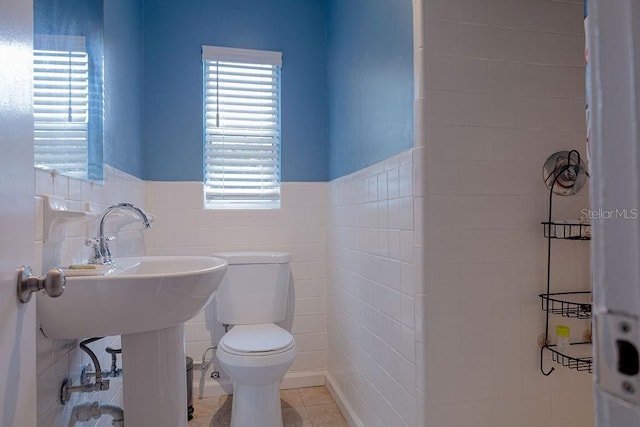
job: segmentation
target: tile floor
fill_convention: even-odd
[[[325,386],[281,390],[281,398],[284,427],[349,427]],[[232,396],[224,396],[199,399],[194,395],[194,418],[188,423],[188,427],[228,427],[230,420]]]

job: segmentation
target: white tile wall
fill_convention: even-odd
[[[66,199],[70,209],[82,210],[84,202],[92,202],[95,210],[101,212],[108,206],[118,202],[130,202],[144,207],[145,197],[145,182],[108,166],[105,166],[105,184],[95,184],[48,173],[39,169],[35,169],[35,210],[36,214],[35,223],[36,236],[35,247],[39,261],[33,268],[36,274],[55,266],[64,266],[74,263],[86,262],[89,252],[83,243],[87,236],[95,236],[97,223],[73,224],[67,228],[64,243],[45,243],[43,225],[43,204],[41,195],[54,195]],[[82,402],[104,401],[122,405],[122,384],[120,379],[111,379],[110,390],[85,394],[74,393],[70,402],[63,406],[58,402],[61,384],[66,377],[71,377],[74,384],[78,385],[82,367],[90,363],[89,357],[77,347],[78,341],[49,340],[39,331],[36,344],[37,358],[37,398],[38,426],[67,426],[72,407]],[[143,254],[144,245],[140,229],[128,227],[117,234],[117,240],[111,244],[115,255]],[[120,337],[109,337],[88,346],[96,352],[103,370],[111,369],[111,356],[103,350],[107,347],[120,348]],[[84,423],[83,425],[104,427],[112,425],[108,416],[100,420]]]
[[[329,187],[329,373],[332,386],[336,388],[357,420],[365,426],[417,426],[416,416],[417,398],[416,328],[418,312],[415,306],[416,279],[414,273],[416,243],[414,231],[415,208],[414,199],[414,155],[418,156],[421,150],[410,150],[345,177],[332,181]]]
[[[585,147],[582,1],[566,2],[543,0],[488,0],[447,2],[438,0],[426,0],[426,113],[420,119],[426,126],[425,138],[418,143],[426,147],[425,245],[425,292],[415,310],[424,313],[425,345],[418,343],[417,350],[426,361],[426,416],[428,427],[592,426],[591,375],[558,368],[549,378],[539,372],[538,335],[544,331],[544,317],[537,294],[544,292],[546,275],[546,247],[540,222],[546,219],[548,195],[540,174],[545,159],[555,151],[577,149],[584,154]],[[589,243],[561,242],[553,245],[552,284],[557,290],[589,289]],[[578,218],[582,207],[588,207],[588,188],[576,197],[553,199],[557,218]]]
[[[184,254],[189,255],[210,255],[217,252],[244,250],[269,250],[290,252],[293,256],[291,265],[294,284],[290,308],[293,312],[285,326],[291,327],[296,341],[298,354],[288,374],[298,378],[308,374],[315,379],[326,371],[327,259],[327,183],[282,183],[281,210],[203,210],[203,184],[195,182],[147,182],[147,207],[157,218],[153,228],[146,235],[146,252],[150,255]],[[224,333],[223,327],[215,321],[214,305],[212,304],[186,324],[186,353],[198,363],[208,347],[215,346]],[[216,393],[215,389],[207,388],[205,394]],[[195,372],[194,380],[198,379],[200,372]],[[222,379],[226,380],[225,374],[221,371]],[[211,352],[207,353],[207,359],[211,358]]]

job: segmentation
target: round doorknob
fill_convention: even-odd
[[[62,269],[56,268],[49,270],[45,276],[40,277],[33,275],[30,267],[27,265],[18,268],[17,292],[18,300],[22,303],[26,303],[30,301],[32,293],[37,292],[44,289],[47,294],[52,297],[58,297],[64,293],[66,282],[66,278]]]
[[[53,268],[47,272],[44,278],[44,289],[47,294],[51,297],[57,297],[61,296],[64,292],[66,283],[66,278],[64,273],[62,269],[58,268]]]

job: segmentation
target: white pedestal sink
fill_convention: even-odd
[[[207,305],[225,273],[228,264],[222,259],[211,257],[180,257],[158,256],[158,257],[117,258],[114,268],[99,276],[68,277],[64,294],[58,298],[37,297],[37,312],[44,334],[51,339],[74,339],[98,336],[122,335],[123,383],[125,422],[128,427],[185,427],[187,423],[186,392],[186,372],[184,348],[184,322],[193,317]]]

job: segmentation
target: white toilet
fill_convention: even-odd
[[[285,320],[288,296],[290,265],[290,254],[279,252],[228,252],[213,255],[226,259],[229,265],[224,278],[215,295],[216,318],[218,322],[234,326],[219,340],[216,354],[220,365],[232,380],[234,392],[230,427],[283,427],[279,389],[282,379],[293,362],[296,355],[294,336],[274,323]]]

